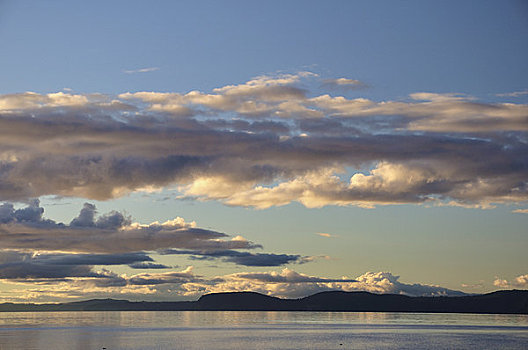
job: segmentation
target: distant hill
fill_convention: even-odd
[[[182,311],[186,310],[193,311],[312,311],[385,312],[431,312],[454,313],[481,313],[528,314],[528,290],[506,290],[481,295],[450,297],[414,297],[392,294],[374,294],[366,292],[351,292],[333,291],[323,292],[299,299],[282,299],[251,292],[215,293],[202,296],[197,301],[179,302],[132,302],[125,300],[99,299],[59,304],[24,304],[6,303],[0,304],[0,312],[39,311]]]

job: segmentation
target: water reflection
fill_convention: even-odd
[[[82,312],[0,313],[0,349],[101,349],[105,346],[108,350],[121,349],[262,349],[276,348],[287,349],[343,349],[347,344],[360,349],[376,349],[429,348],[434,349],[457,348],[485,348],[524,349],[528,339],[528,315],[423,314],[363,312],[359,313],[331,312],[188,312]]]

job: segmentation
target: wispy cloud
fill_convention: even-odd
[[[221,259],[225,262],[234,263],[238,265],[249,266],[279,266],[291,263],[298,263],[300,264],[311,261],[310,257],[303,257],[299,255],[263,253],[258,253],[244,252],[233,250],[185,250],[168,249],[159,251],[160,254],[167,255],[189,255],[192,260],[208,260]]]
[[[160,69],[159,67],[145,67],[147,68],[143,68],[132,70],[123,70],[124,73],[128,74],[143,73],[156,71]]]
[[[525,90],[512,92],[506,93],[502,93],[496,94],[496,96],[501,97],[520,97],[526,95],[528,95],[528,89]]]
[[[327,238],[335,238],[340,236],[338,236],[333,234],[327,233],[318,232],[317,234],[316,232],[316,235]]]
[[[336,89],[338,88],[347,90],[348,89],[354,90],[357,89],[366,88],[367,86],[368,85],[363,82],[355,79],[343,78],[339,78],[335,79],[323,79],[322,82],[322,88]]]
[[[528,214],[528,209],[517,209],[512,211],[514,213],[519,213]]]
[[[484,280],[482,280],[477,283],[463,283],[462,282],[461,287],[465,288],[478,289],[485,287],[484,286]]]

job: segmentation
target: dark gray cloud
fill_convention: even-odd
[[[205,260],[222,259],[223,261],[245,266],[279,266],[292,263],[304,263],[305,261],[301,255],[262,253],[243,252],[234,250],[215,250],[209,251],[187,250],[168,249],[159,251],[162,254],[166,255],[170,254],[185,255],[190,255],[190,258],[196,260]]]
[[[148,263],[154,260],[144,253],[108,254],[67,254],[29,253],[14,251],[0,251],[0,279],[29,279],[33,280],[40,279],[61,279],[75,277],[83,277],[100,278],[106,276],[93,271],[93,265],[122,265],[138,263]]]
[[[62,266],[67,265],[120,265],[138,263],[152,262],[154,260],[144,252],[134,252],[136,253],[113,254],[43,254],[33,255],[31,258],[34,263],[37,263],[49,265],[58,265]]]
[[[79,215],[70,222],[70,226],[75,227],[94,227],[96,211],[96,209],[95,205],[88,203],[84,203],[83,207],[80,212]]]
[[[172,267],[163,264],[159,264],[150,262],[138,262],[130,264],[128,266],[135,269],[167,269]]]
[[[94,204],[85,203],[78,216],[67,225],[43,218],[44,210],[39,205],[38,200],[31,200],[27,206],[17,209],[10,203],[2,203],[0,207],[0,279],[11,280],[22,280],[35,283],[47,283],[56,282],[70,278],[94,278],[100,280],[95,284],[100,287],[104,285],[140,285],[170,283],[175,282],[161,282],[166,276],[155,283],[147,283],[145,278],[127,281],[109,271],[95,272],[94,266],[104,266],[126,265],[134,269],[167,269],[172,268],[164,264],[156,263],[148,252],[157,251],[162,254],[172,254],[187,255],[191,259],[220,259],[224,261],[246,266],[276,266],[292,263],[302,263],[306,260],[298,255],[241,252],[236,249],[254,249],[263,247],[239,236],[229,239],[227,234],[195,227],[195,223],[186,223],[181,217],[162,223],[155,222],[147,225],[132,223],[131,219],[116,211],[98,215]],[[168,280],[173,281],[176,275],[172,275]]]
[[[29,225],[54,226],[58,225],[52,221],[43,218],[44,208],[40,207],[40,202],[37,198],[29,201],[29,205],[20,209],[16,209],[12,203],[4,203],[0,204],[0,224],[17,223]]]
[[[62,279],[74,277],[101,277],[88,266],[79,266],[73,265],[63,266],[40,264],[35,264],[28,262],[19,262],[15,263],[5,264],[0,267],[0,279],[15,280],[23,280],[52,279],[55,281],[58,279]]]
[[[186,223],[183,219],[179,218],[163,223],[156,222],[146,225],[132,223],[131,219],[118,212],[114,211],[96,217],[96,209],[94,205],[86,203],[78,216],[67,225],[43,218],[43,208],[39,207],[38,201],[33,201],[29,206],[15,210],[11,203],[5,203],[0,206],[0,240],[3,249],[27,250],[64,251],[76,252],[121,254],[172,248],[217,250],[230,249],[248,249],[261,248],[261,245],[240,238],[229,239],[227,234],[211,230],[197,228],[194,223]],[[149,260],[134,260],[124,264]],[[121,259],[126,256],[120,255]]]
[[[1,252],[0,257],[1,261],[0,266],[0,279],[55,279],[69,277],[97,277],[97,274],[93,272],[90,266],[69,264],[62,265],[55,263],[49,264],[44,260],[27,253],[9,252]]]

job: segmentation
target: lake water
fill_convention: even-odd
[[[96,350],[104,348],[108,350],[140,349],[368,349],[528,349],[528,315],[431,314],[415,313],[356,313],[334,312],[186,312],[94,312],[0,313],[0,349],[63,349]]]

